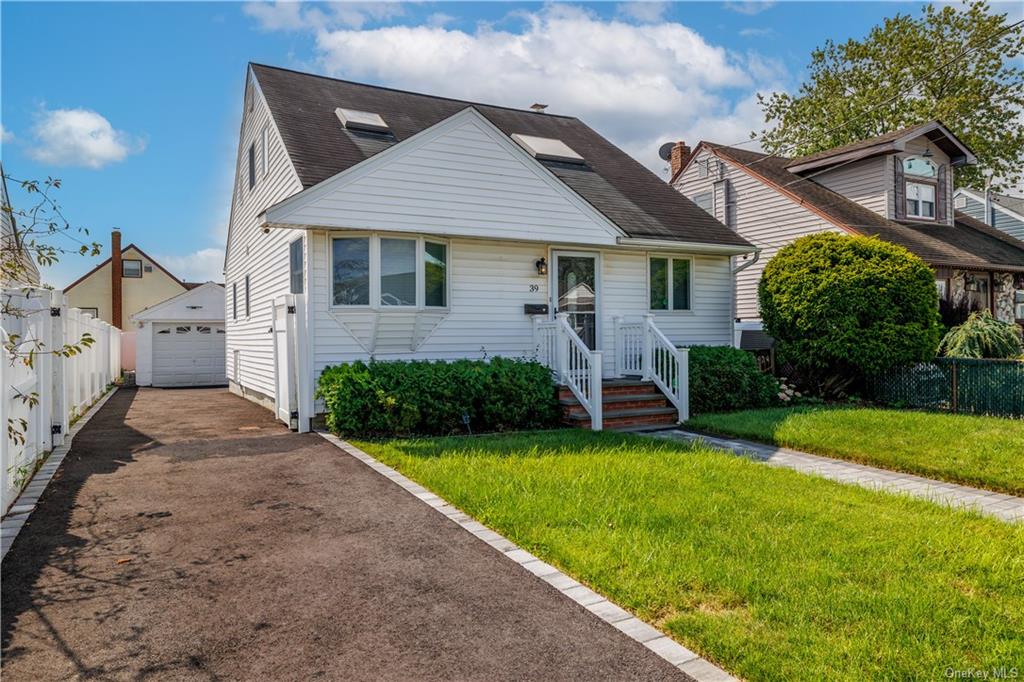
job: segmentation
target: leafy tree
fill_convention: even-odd
[[[1003,359],[1012,359],[1020,357],[1024,352],[1020,328],[1016,324],[999,321],[986,309],[971,313],[966,322],[950,330],[941,341],[940,350],[948,357],[980,359],[984,358]]]
[[[32,265],[46,266],[54,264],[65,254],[94,255],[100,254],[100,244],[84,242],[78,235],[88,235],[87,228],[71,226],[53,195],[62,186],[59,179],[48,177],[45,181],[18,180],[3,172],[4,182],[21,188],[28,199],[25,207],[15,208],[6,200],[0,204],[0,215],[6,227],[0,238],[0,316],[3,322],[1,362],[20,363],[32,367],[40,353],[68,357],[81,353],[96,341],[87,331],[78,339],[73,339],[58,348],[50,347],[39,339],[25,338],[11,331],[8,322],[34,314],[24,308],[26,299],[38,296],[39,290],[51,287],[30,284],[35,269]],[[24,420],[7,417],[7,438],[14,443],[24,446],[28,423]],[[18,488],[34,470],[35,461],[12,468]],[[3,387],[16,391],[14,396],[32,409],[39,403],[38,392],[20,393],[13,387]]]
[[[984,172],[989,172],[1003,184],[1013,185],[1021,179],[1024,166],[1024,126],[1020,115],[1024,108],[1024,69],[1019,58],[1024,51],[1024,25],[1012,25],[1005,14],[992,14],[986,1],[971,1],[960,8],[950,5],[925,5],[921,17],[898,14],[872,29],[866,38],[837,44],[830,40],[812,52],[809,77],[796,94],[778,93],[759,97],[768,128],[763,134],[762,145],[770,152],[798,157],[936,119],[941,121],[976,153],[979,163],[959,170],[956,175],[957,184],[984,190]]]
[[[806,236],[781,249],[766,265],[759,287],[759,300],[764,328],[775,339],[778,358],[796,366],[803,383],[820,394],[839,395],[868,376],[897,365],[933,359],[939,342],[938,297],[931,268],[905,248],[873,238],[822,233]]]

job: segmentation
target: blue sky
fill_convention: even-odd
[[[887,15],[918,12],[921,3],[619,3],[575,4],[422,2],[413,4],[98,3],[21,3],[0,2],[2,159],[6,173],[19,178],[61,177],[60,201],[71,223],[88,227],[105,246],[113,226],[176,274],[187,279],[220,279],[246,62],[254,61],[426,92],[521,107],[543,100],[551,112],[576,115],[657,171],[657,144],[672,139],[736,142],[761,123],[754,93],[797,87],[812,49],[826,41],[860,37]],[[100,260],[69,256],[45,273],[48,283],[63,287]]]

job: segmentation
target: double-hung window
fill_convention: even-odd
[[[692,263],[690,258],[681,257],[653,256],[649,259],[649,308],[653,311],[691,311]]]
[[[931,219],[935,218],[936,189],[934,185],[911,182],[906,182],[906,212],[908,217]]]
[[[334,307],[365,306],[373,308],[442,308],[448,306],[448,246],[444,242],[415,237],[370,235],[332,238],[332,303]]]

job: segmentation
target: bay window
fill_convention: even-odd
[[[373,236],[332,237],[332,306],[365,306],[373,308],[442,308],[448,305],[448,248],[446,243],[416,237],[371,235]]]
[[[686,311],[691,310],[691,285],[692,263],[690,258],[653,256],[649,260],[649,308],[654,311]]]

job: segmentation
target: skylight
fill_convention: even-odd
[[[584,158],[562,141],[557,139],[516,134],[510,136],[521,146],[533,156],[540,160],[548,160],[579,164],[584,164]]]
[[[376,113],[342,108],[338,107],[335,111],[338,118],[347,129],[377,132],[389,132],[389,127],[380,115]]]

